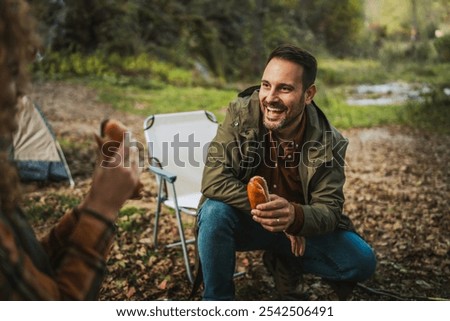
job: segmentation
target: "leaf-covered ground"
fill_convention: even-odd
[[[359,233],[373,246],[379,261],[374,277],[355,288],[351,300],[450,300],[450,212],[449,208],[450,188],[450,137],[420,131],[404,127],[380,127],[368,129],[351,129],[343,132],[350,141],[347,157],[347,173],[345,210],[353,220]],[[74,190],[66,184],[26,185],[24,203],[38,235],[42,235],[63,212],[75,204],[87,192],[96,155],[93,133],[98,131],[99,122],[106,117],[118,117],[132,129],[137,139],[143,142],[141,117],[122,114],[97,101],[95,92],[82,86],[56,83],[35,84],[30,95],[42,108],[52,125],[62,145],[76,183]],[[127,202],[118,221],[118,233],[108,265],[109,271],[100,294],[99,300],[187,300],[190,290],[180,249],[154,248],[152,239],[156,189],[154,178],[145,171],[141,176],[145,186],[144,197],[140,200]],[[246,274],[236,280],[236,300],[278,300],[273,281],[261,263],[262,252],[238,253],[238,269]],[[336,295],[316,276],[304,275],[304,289],[310,300],[336,300]],[[177,238],[177,233],[172,212],[165,210],[161,222],[160,243],[164,244]],[[186,235],[192,236],[193,219],[186,220]],[[192,299],[201,300],[200,294]]]

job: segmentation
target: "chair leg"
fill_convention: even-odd
[[[181,211],[178,205],[176,195],[175,186],[172,182],[171,184],[173,188],[176,217],[177,221],[178,229],[180,240],[179,242],[175,242],[171,244],[165,245],[168,247],[181,246],[183,254],[183,259],[185,263],[186,270],[187,276],[192,285],[194,280],[189,260],[189,253],[187,248],[187,244],[192,242],[192,240],[186,240],[181,215]],[[153,235],[153,242],[156,249],[158,243],[159,219],[161,212],[162,203],[164,199],[161,195],[163,186],[163,179],[161,178],[157,200],[156,210],[155,215],[155,219]]]
[[[163,185],[163,179],[160,179],[159,190],[157,200],[157,204],[156,208],[154,224],[153,238],[153,242],[155,249],[158,245],[158,239],[157,241],[158,236],[159,224],[159,219],[161,210],[162,200],[162,196],[161,196]]]
[[[190,282],[193,283],[193,277],[190,265],[189,259],[189,255],[187,247],[187,243],[184,232],[184,229],[181,217],[181,212],[177,205],[176,210],[176,212],[178,227],[180,238],[180,246],[182,247],[183,257],[185,263],[187,275]]]
[[[187,275],[189,280],[192,284],[194,280],[193,278],[189,260],[189,256],[184,231],[184,229],[181,217],[181,211],[178,205],[176,194],[175,186],[176,185],[172,184],[174,197],[175,208],[178,226],[178,228],[180,239],[180,244],[182,248],[183,254],[183,258],[185,263]]]

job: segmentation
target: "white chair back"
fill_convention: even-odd
[[[176,195],[179,207],[188,208],[196,208],[200,199],[201,195],[200,189],[202,176],[209,143],[214,137],[216,133],[218,125],[216,120],[213,114],[203,110],[198,111],[164,114],[156,114],[148,117],[144,123],[144,132],[148,150],[151,165],[156,166],[160,164],[161,168],[177,176],[176,183]],[[168,188],[167,193],[168,198],[164,203],[174,209],[174,197],[172,189]]]

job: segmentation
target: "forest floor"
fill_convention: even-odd
[[[350,300],[450,300],[450,212],[449,208],[450,190],[450,136],[422,132],[408,127],[386,126],[373,128],[358,128],[341,131],[350,141],[347,157],[345,192],[346,196],[345,211],[352,219],[358,231],[374,249],[378,260],[377,270],[372,278],[357,286]],[[187,279],[180,249],[152,248],[152,237],[156,190],[154,177],[144,170],[141,178],[145,185],[143,199],[127,201],[126,210],[118,222],[118,232],[108,264],[108,273],[100,293],[99,300],[187,300],[190,292],[190,284]],[[144,142],[142,129],[143,117],[121,113],[98,101],[96,92],[81,85],[54,82],[35,84],[29,96],[41,106],[62,145],[76,184],[74,189],[64,183],[24,185],[26,209],[36,208],[37,204],[47,204],[53,212],[66,210],[68,198],[77,200],[87,193],[96,156],[93,134],[98,132],[100,122],[105,118],[118,118],[128,126],[139,141]],[[246,273],[235,280],[237,300],[278,300],[273,281],[262,264],[262,251],[238,253],[238,270]],[[310,300],[336,300],[335,294],[319,277],[304,275],[304,289]],[[174,217],[169,211],[164,210],[161,226],[161,243],[176,239],[177,232]],[[42,217],[34,221],[35,232],[41,236],[58,218],[42,212]],[[193,220],[187,220],[187,236],[192,236]],[[201,300],[199,293],[192,299]]]

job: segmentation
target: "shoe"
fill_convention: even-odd
[[[275,255],[272,251],[265,251],[263,255],[263,263],[269,273],[274,279],[276,289],[282,300],[290,301],[293,300],[301,300],[303,301],[308,299],[308,295],[303,292],[303,277],[300,265],[298,260],[283,257]]]
[[[350,298],[353,291],[357,284],[357,282],[345,281],[337,281],[325,280],[333,290],[336,294],[338,298],[338,300],[342,301],[346,301]]]

